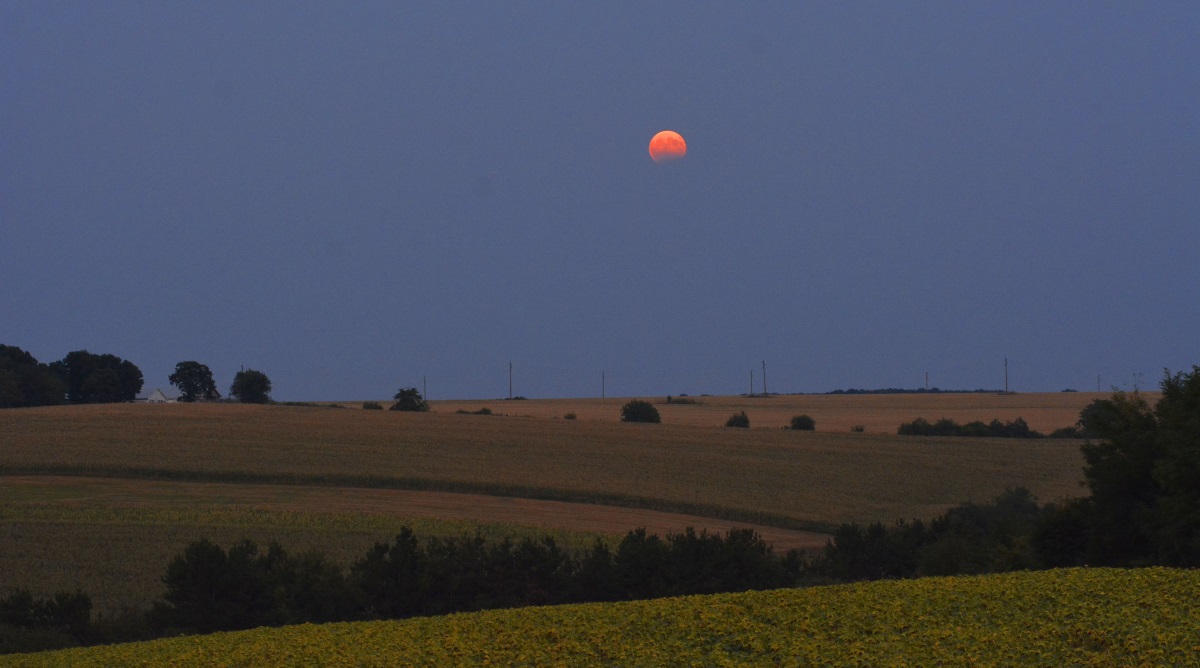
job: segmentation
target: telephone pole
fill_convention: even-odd
[[[767,379],[765,361],[764,359],[762,362],[762,372],[763,376],[762,381],[763,391],[763,395],[766,396],[768,395],[767,388]]]
[[[1007,356],[1004,359],[1004,364],[1005,394],[1008,394],[1009,390],[1008,379],[1008,365]]]
[[[513,396],[513,366],[511,360],[509,363],[509,384],[508,399],[512,400]]]
[[[602,399],[606,399],[606,372],[602,372]]]
[[[750,372],[750,379],[749,396],[754,397],[754,373],[753,368]]]

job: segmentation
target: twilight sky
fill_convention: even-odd
[[[178,360],[209,364],[223,393],[241,364],[269,374],[277,400],[380,399],[426,380],[430,399],[506,397],[511,360],[517,394],[533,397],[598,396],[604,372],[609,396],[745,392],[765,359],[771,392],[812,392],[851,387],[919,387],[1002,388],[1004,357],[1014,391],[1083,390],[1156,384],[1164,367],[1189,370],[1200,354],[1200,2],[643,3],[639,2],[56,2],[0,0],[0,340],[50,362],[77,348],[118,355],[140,365],[148,390],[163,386]],[[657,165],[646,152],[650,137],[663,128],[680,132],[688,142],[687,158]]]

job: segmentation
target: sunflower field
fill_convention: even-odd
[[[599,666],[1164,666],[1200,665],[1200,571],[1150,569],[1076,569],[971,577],[936,578],[616,603],[516,609],[399,621],[307,625],[175,638],[142,643],[0,657],[0,666],[506,666],[510,665]]]

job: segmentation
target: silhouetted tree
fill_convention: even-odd
[[[236,374],[230,389],[230,395],[242,403],[256,403],[261,404],[270,402],[271,382],[265,374],[259,371],[251,369],[243,369]]]
[[[646,401],[634,399],[628,402],[621,407],[621,420],[625,422],[661,423],[661,417],[655,406]]]
[[[194,361],[184,361],[177,363],[175,370],[168,378],[170,384],[178,388],[181,392],[180,401],[207,401],[220,399],[211,370],[204,364]]]
[[[40,363],[29,353],[17,347],[0,344],[0,408],[51,405],[64,403],[67,387],[64,379],[47,365]]]
[[[69,352],[62,360],[52,363],[49,367],[66,380],[68,400],[72,403],[105,403],[133,401],[143,387],[143,376],[139,368],[131,362],[110,354],[92,354],[85,350]]]
[[[394,396],[395,402],[390,410],[402,411],[423,412],[429,410],[429,406],[419,391],[415,388],[401,388]]]

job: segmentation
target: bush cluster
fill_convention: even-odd
[[[82,592],[60,592],[48,599],[36,599],[26,590],[19,590],[0,600],[0,653],[8,653],[74,646],[90,641],[90,614],[92,605],[90,597]]]
[[[661,417],[657,408],[647,401],[634,399],[628,402],[621,407],[621,421],[626,422],[655,423],[661,423]]]
[[[750,424],[749,418],[744,411],[732,415],[728,418],[725,424],[726,427],[739,428],[749,428]]]
[[[844,582],[925,576],[993,573],[1042,567],[1056,560],[1053,544],[1033,541],[1035,529],[1049,514],[1051,506],[1041,507],[1026,488],[1014,488],[1006,491],[989,504],[964,503],[927,523],[917,520],[909,522],[901,521],[892,526],[876,523],[868,525],[844,524],[834,533],[834,537],[822,554],[805,564],[805,573],[811,578]]]
[[[997,419],[985,424],[981,421],[973,421],[961,425],[949,418],[943,418],[931,423],[923,418],[919,417],[913,421],[901,424],[896,432],[900,435],[934,436],[979,437],[1008,438],[1043,438],[1044,434],[1030,429],[1025,420],[1020,417],[1008,422],[1002,422]]]
[[[753,530],[733,530],[724,536],[690,530],[662,538],[639,530],[629,532],[614,551],[600,540],[583,555],[575,557],[559,548],[552,539],[487,542],[481,536],[419,540],[407,527],[390,543],[377,543],[346,572],[312,552],[293,557],[276,543],[262,551],[249,539],[234,544],[227,552],[206,539],[195,542],[172,561],[163,580],[168,592],[150,613],[151,625],[160,633],[195,633],[311,622],[400,618],[509,607],[591,601],[611,601],[772,588],[794,583],[799,555],[781,561]]]
[[[457,409],[456,414],[483,415],[492,415],[493,411],[487,407],[483,407],[475,411],[468,411],[465,409]]]
[[[790,427],[793,430],[815,430],[815,421],[811,416],[805,415],[792,416]]]

